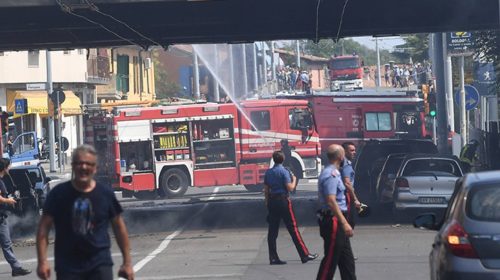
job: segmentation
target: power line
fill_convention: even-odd
[[[63,11],[74,16],[81,18],[91,23],[101,27],[102,28],[107,31],[119,38],[132,44],[133,45],[137,45],[141,46],[139,44],[128,39],[120,35],[101,24],[86,17],[85,16],[74,13],[70,7],[62,3],[61,0],[56,0],[56,1]]]

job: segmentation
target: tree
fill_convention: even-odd
[[[403,44],[395,46],[395,50],[392,54],[398,58],[399,62],[403,62],[407,63],[411,57],[414,62],[422,62],[425,60],[429,60],[428,52],[429,48],[429,34],[425,33],[417,34],[408,35],[402,39],[406,42]]]
[[[176,96],[181,92],[181,87],[178,83],[174,82],[170,82],[168,73],[166,70],[166,68],[160,60],[159,58],[160,54],[157,50],[153,54],[153,59],[155,71],[155,81],[156,95],[156,99],[162,99],[170,97]]]

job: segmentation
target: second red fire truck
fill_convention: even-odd
[[[134,196],[138,198],[151,198],[157,195],[164,197],[178,197],[183,195],[189,186],[202,187],[241,184],[250,190],[261,189],[264,174],[271,164],[272,152],[280,149],[280,140],[287,139],[292,150],[292,169],[298,178],[316,178],[322,165],[319,158],[321,151],[318,135],[313,125],[312,116],[305,100],[255,100],[241,102],[241,111],[232,103],[220,104],[208,103],[154,107],[116,108],[110,113],[106,110],[86,108],[86,142],[95,146],[100,155],[100,165],[97,176],[110,179],[114,187],[122,190],[124,196]]]

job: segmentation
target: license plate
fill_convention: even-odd
[[[441,197],[420,197],[418,200],[419,203],[422,204],[445,204],[446,202],[445,198]]]

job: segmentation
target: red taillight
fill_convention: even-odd
[[[395,186],[398,188],[409,188],[409,184],[407,179],[405,178],[397,178],[395,182]]]
[[[447,228],[445,231],[446,241],[450,250],[452,254],[459,257],[468,258],[478,258],[477,254],[473,248],[468,238],[468,234],[463,228],[457,221],[453,221]]]

